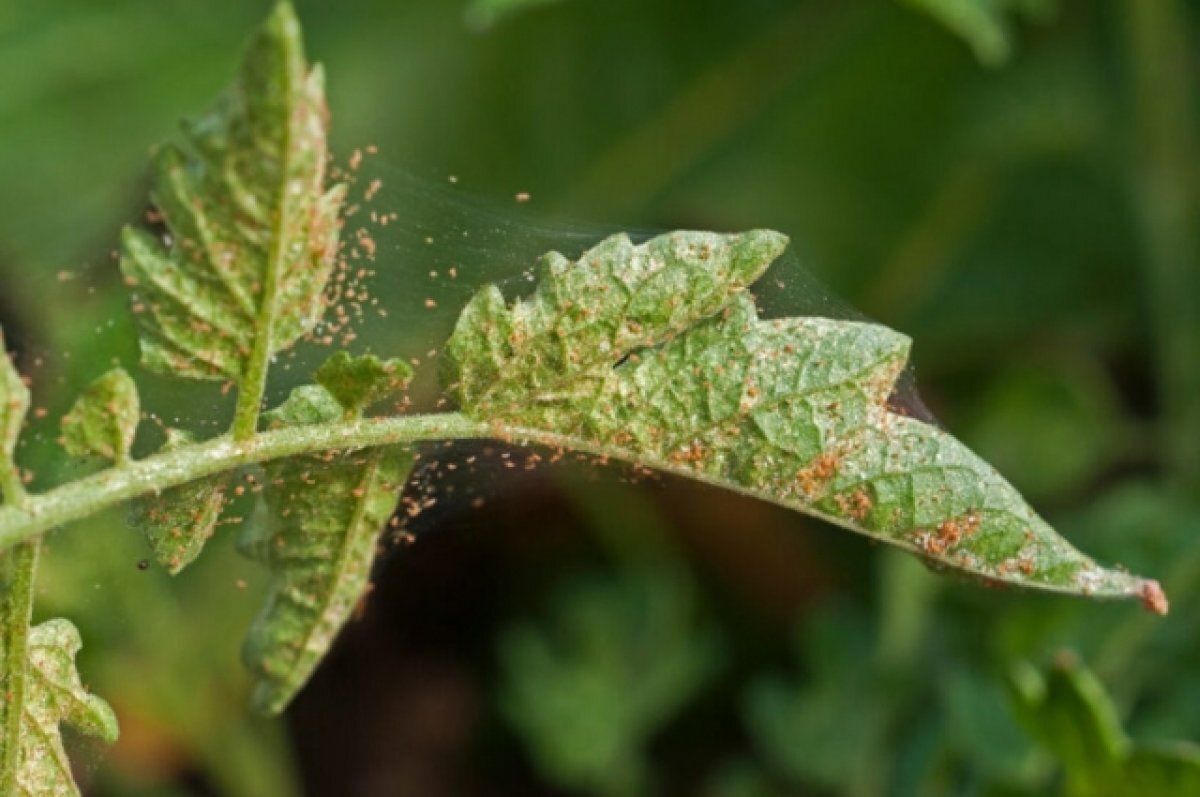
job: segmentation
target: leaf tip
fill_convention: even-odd
[[[249,704],[252,711],[263,716],[277,716],[283,713],[292,696],[291,692],[281,690],[276,682],[272,680],[261,680],[256,684],[251,693]]]
[[[736,268],[740,271],[744,270],[753,274],[753,279],[757,279],[788,247],[790,240],[787,235],[773,230],[763,229],[755,229],[734,236]]]
[[[744,232],[740,236],[742,241],[754,246],[761,251],[770,253],[773,257],[777,257],[786,249],[790,242],[790,238],[785,234],[771,229],[755,229]]]
[[[287,38],[298,38],[301,34],[300,24],[293,5],[289,0],[277,0],[264,27],[273,34]]]
[[[1169,611],[1169,602],[1165,592],[1157,580],[1147,579],[1141,583],[1138,595],[1144,607],[1149,611],[1160,616],[1166,616]]]

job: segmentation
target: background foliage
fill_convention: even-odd
[[[1180,0],[1110,2],[585,0],[541,2],[298,2],[312,55],[328,66],[336,150],[376,144],[392,166],[510,204],[516,222],[541,214],[665,228],[785,229],[809,266],[852,305],[913,337],[923,396],[945,424],[1013,480],[1082,549],[1163,580],[1174,606],[1165,622],[1128,607],[988,591],[938,578],[908,560],[780,510],[684,483],[621,485],[622,475],[580,467],[486,476],[488,509],[443,505],[418,519],[419,544],[387,559],[364,619],[349,630],[283,725],[251,718],[236,648],[266,585],[220,532],[212,553],[176,579],[136,566],[148,553],[119,513],[50,539],[36,618],[71,615],[87,640],[79,668],[121,716],[122,740],[110,753],[78,756],[95,795],[473,794],[936,795],[1040,794],[1075,782],[1013,708],[1014,673],[1049,669],[1069,651],[1100,678],[1129,736],[1142,744],[1200,738],[1200,628],[1200,271],[1197,267],[1196,59],[1200,12]],[[190,0],[0,1],[0,321],[35,382],[40,434],[21,457],[47,483],[56,422],[74,393],[113,362],[135,363],[135,335],[111,253],[120,225],[143,211],[149,148],[222,88],[265,4]],[[390,318],[364,329],[365,341],[388,353],[422,352],[436,338],[418,296],[402,289],[419,267],[381,257],[376,291]],[[220,394],[150,379],[146,405],[164,415],[209,419],[232,410]],[[425,190],[400,192],[385,209],[417,215]]]

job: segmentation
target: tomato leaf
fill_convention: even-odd
[[[323,293],[334,265],[338,240],[337,218],[345,192],[343,185],[325,190],[327,112],[322,70],[306,65],[299,25],[289,4],[280,2],[260,32],[249,42],[238,78],[207,115],[186,125],[183,146],[167,145],[157,155],[153,200],[170,233],[164,241],[144,230],[125,230],[121,268],[135,290],[144,365],[157,371],[190,378],[247,381],[260,377],[269,358],[313,326],[324,311]]]
[[[111,744],[116,741],[118,730],[116,717],[106,702],[85,690],[76,671],[74,659],[82,644],[76,626],[64,619],[53,619],[30,629],[28,644],[28,670],[20,739],[19,763],[16,775],[18,793],[30,795],[79,795],[58,727],[63,723],[81,733]]]
[[[378,539],[395,508],[413,462],[411,450],[394,446],[351,452],[333,452],[278,461],[268,466],[265,496],[269,516],[261,525],[248,527],[241,544],[243,552],[270,568],[273,578],[266,605],[251,629],[242,654],[246,664],[259,677],[251,700],[257,711],[278,714],[304,685],[367,590]],[[362,406],[405,386],[410,372],[404,364],[383,364],[373,357],[350,358],[339,353],[318,370],[318,377],[338,391],[340,402],[328,388],[318,385],[297,388],[283,405],[266,417],[278,427],[318,424],[361,415]]]
[[[63,442],[68,453],[78,457],[97,456],[122,464],[127,462],[140,419],[140,409],[137,388],[131,377],[123,369],[117,368],[106,373],[92,382],[80,395],[71,409],[62,419]]]
[[[1161,612],[1167,607],[1158,584],[1099,566],[1060,537],[995,470],[942,429],[893,410],[888,400],[909,355],[910,339],[878,324],[819,318],[762,319],[746,290],[784,249],[787,240],[778,233],[755,231],[734,236],[676,231],[635,246],[626,235],[613,235],[572,262],[557,252],[544,256],[535,293],[510,305],[493,285],[481,290],[466,307],[446,348],[449,389],[468,416],[493,422],[518,436],[522,427],[559,433],[566,444],[695,478],[781,504],[916,553],[931,563],[996,582],[1082,595],[1139,597]]]

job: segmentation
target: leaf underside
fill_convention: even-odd
[[[315,324],[324,311],[324,291],[335,262],[338,238],[337,218],[345,194],[344,185],[325,190],[327,112],[322,71],[306,66],[298,23],[289,5],[281,2],[260,32],[249,43],[238,78],[206,116],[185,125],[183,146],[166,145],[156,157],[153,202],[170,232],[165,243],[148,231],[130,228],[123,232],[121,270],[135,290],[134,307],[139,319],[143,363],[151,369],[183,377],[241,381],[258,340],[265,335],[267,356],[287,347]]]
[[[59,726],[64,723],[78,732],[111,743],[116,740],[118,732],[116,717],[106,702],[85,690],[76,671],[74,659],[81,646],[80,636],[74,625],[65,619],[54,619],[31,628],[28,644],[28,680],[25,698],[16,785],[19,794],[41,797],[65,797],[79,794],[61,738]]]
[[[116,368],[99,377],[87,386],[62,421],[63,441],[68,454],[79,457],[96,456],[122,464],[127,460],[140,420],[140,406],[136,384],[125,370]]]
[[[1166,610],[1158,584],[1097,565],[1056,534],[994,469],[941,429],[891,410],[887,401],[909,355],[909,338],[876,324],[816,318],[760,319],[747,289],[787,246],[779,233],[756,231],[736,236],[676,231],[636,246],[624,235],[611,236],[573,262],[556,252],[544,256],[535,293],[510,305],[493,285],[484,289],[465,307],[447,347],[446,380],[466,415],[507,426],[553,431],[587,449],[709,482],[790,507],[919,554],[929,562],[997,582],[1083,595],[1141,597],[1154,608]]]
[[[367,591],[378,539],[394,510],[413,462],[411,450],[400,447],[386,447],[369,450],[298,457],[274,463],[267,468],[266,504],[270,517],[257,531],[249,526],[241,545],[243,551],[272,570],[272,583],[266,604],[250,630],[243,652],[245,663],[258,678],[251,704],[263,713],[279,714],[307,681]],[[323,386],[308,386],[294,390],[291,399],[269,416],[278,424],[329,423],[347,412]],[[391,372],[380,378],[391,380]]]
[[[174,576],[198,557],[208,539],[212,537],[227,502],[227,492],[235,475],[232,470],[217,475],[190,482],[157,495],[143,496],[131,505],[129,518],[132,525],[143,533],[151,547],[156,561]],[[163,450],[168,451],[193,443],[193,438],[189,433],[168,429],[168,442]]]

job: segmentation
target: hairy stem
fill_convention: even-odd
[[[762,499],[762,495],[707,474],[687,465],[646,459],[628,450],[550,431],[476,420],[456,412],[345,421],[326,425],[297,426],[259,433],[247,440],[238,441],[226,435],[202,443],[168,451],[119,467],[115,467],[27,499],[22,506],[0,507],[0,552],[37,537],[52,529],[90,516],[140,496],[152,494],[212,475],[263,462],[312,453],[457,440],[490,439],[513,445],[535,445],[623,461]],[[799,502],[779,501],[783,506],[858,533],[865,533],[845,519]],[[1131,588],[1096,589],[1088,594],[1094,598],[1138,597],[1137,587],[1157,587],[1157,583],[1140,581]],[[870,536],[914,553],[921,553],[914,542],[898,538]],[[1035,590],[1073,594],[1071,589],[1030,581],[1023,586]],[[963,564],[963,572],[988,575]]]
[[[5,597],[0,602],[0,794],[15,794],[26,686],[28,639],[31,622],[40,539],[34,538],[0,554],[0,589]],[[25,505],[26,496],[19,479],[6,478],[3,487],[7,506],[18,510]],[[4,475],[9,476],[16,473],[16,468],[8,467]]]
[[[110,469],[29,498],[23,505],[0,507],[0,550],[37,536],[53,528],[80,519],[139,496],[155,493],[201,478],[245,466],[302,454],[459,438],[479,438],[497,435],[490,425],[455,414],[437,414],[348,421],[331,425],[291,427],[257,434],[244,441],[228,435],[159,454]]]

